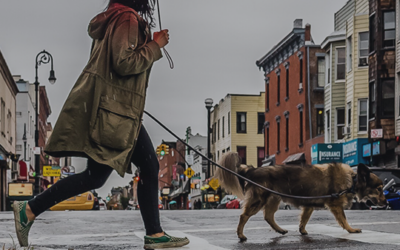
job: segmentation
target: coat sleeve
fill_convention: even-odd
[[[155,61],[159,60],[162,56],[159,45],[154,41],[150,41],[144,46],[138,49],[137,48],[138,41],[139,25],[136,17],[132,14],[126,14],[117,25],[113,34],[111,43],[112,51],[112,65],[115,72],[122,76],[139,74],[150,68]]]

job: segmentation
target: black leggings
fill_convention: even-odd
[[[146,230],[146,234],[150,235],[163,232],[160,223],[158,203],[159,203],[158,194],[158,182],[159,164],[151,140],[144,127],[142,125],[138,138],[137,144],[133,153],[132,160],[133,164],[140,169],[140,179],[137,191],[141,214]],[[111,167],[99,164],[91,159],[88,159],[87,169],[83,173],[76,174],[60,180],[48,189],[33,199],[29,201],[29,206],[36,217],[56,204],[69,198],[88,191],[102,187],[109,177],[113,170]]]

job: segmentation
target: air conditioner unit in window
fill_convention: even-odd
[[[351,127],[342,127],[342,133],[343,135],[347,135],[351,134]]]
[[[359,66],[368,66],[368,58],[364,57],[365,58],[359,58]]]

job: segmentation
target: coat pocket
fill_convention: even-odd
[[[96,120],[94,125],[90,134],[93,141],[102,146],[118,150],[125,150],[133,146],[135,137],[137,136],[138,120],[137,112],[134,112],[131,106],[118,102],[110,98],[105,97],[101,97]]]

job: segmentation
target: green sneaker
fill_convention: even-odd
[[[161,237],[154,237],[144,236],[144,240],[145,244],[144,245],[144,249],[159,249],[164,248],[181,247],[190,243],[189,239],[187,237],[183,238],[174,237],[169,235],[166,232],[165,235]]]
[[[21,247],[28,247],[28,237],[30,229],[33,223],[33,221],[28,223],[28,219],[26,215],[26,206],[27,202],[25,201],[14,201],[13,206],[15,225],[17,237]]]

